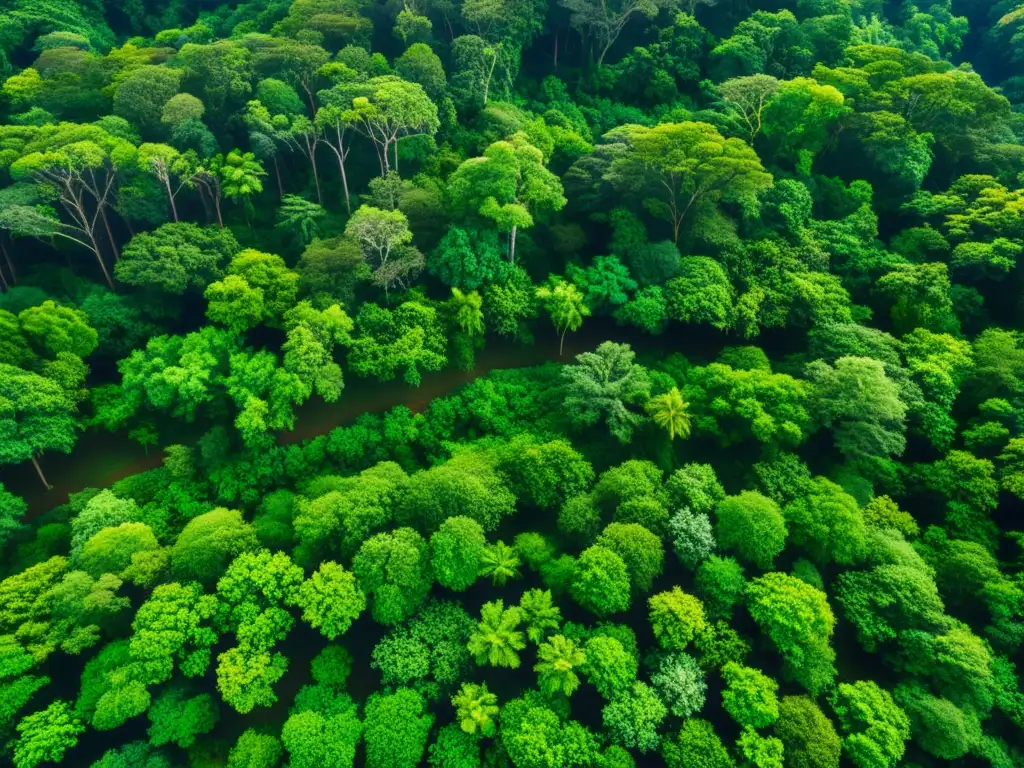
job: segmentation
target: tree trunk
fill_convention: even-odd
[[[89,238],[96,258],[102,271],[107,284],[112,293],[116,291],[109,272],[103,260],[100,248],[93,234],[89,232]]]
[[[9,285],[4,275],[2,268],[0,268],[0,291],[5,292],[9,289]]]
[[[100,214],[115,258],[115,262],[119,262],[120,258],[120,253],[112,232],[112,230],[106,212],[106,206],[102,205],[100,208]]]
[[[165,179],[165,186],[168,196],[173,219],[176,224],[180,222],[173,194],[170,186],[169,179]]]
[[[553,71],[557,73],[558,64],[559,46],[559,37],[557,29],[555,33],[554,44],[554,55],[553,53],[554,66]]]
[[[307,81],[303,78],[301,85],[307,96],[311,110],[311,116],[315,118],[318,110],[313,92],[310,89]]]
[[[394,143],[395,168],[396,173],[399,173],[399,166],[398,143],[397,138]]]
[[[318,202],[321,206],[323,202],[316,161],[316,146],[314,145],[310,152],[310,160],[313,172]]]
[[[564,341],[565,336],[568,329],[567,325],[563,330],[560,337],[559,357],[562,357],[563,353]]]
[[[47,490],[51,490],[53,486],[49,484],[39,464],[35,455],[33,455],[31,459],[32,463],[36,470],[38,475],[44,486]]]
[[[0,236],[0,252],[2,254],[10,272],[11,278],[11,283],[15,285],[17,284],[17,273],[9,252],[4,242],[2,234]]]
[[[517,225],[513,225],[510,235],[510,248],[509,257],[510,263],[515,264],[515,246],[517,230]]]
[[[343,146],[340,135],[339,136],[338,157],[341,177],[343,185],[343,189],[347,213],[351,216],[351,206],[349,189],[347,183],[347,177],[344,160],[344,153]]]
[[[278,160],[276,154],[273,157],[275,172],[276,179],[279,192],[279,200],[283,198],[283,188],[280,171]]]
[[[489,85],[492,78],[494,69],[496,65],[497,56],[499,56],[496,49],[494,55],[492,62],[487,78],[484,85],[483,100],[484,105],[486,106],[488,102]]]
[[[223,229],[224,227],[220,202],[220,196],[211,194],[212,198],[213,196],[215,210],[218,223],[220,228]]]
[[[208,200],[208,196],[209,192],[206,186],[201,181],[196,187],[202,204],[203,205],[208,227],[212,223],[213,217],[211,201]]]

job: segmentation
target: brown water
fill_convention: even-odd
[[[432,373],[424,373],[419,388],[411,388],[402,381],[382,382],[350,378],[340,399],[330,404],[315,396],[297,410],[296,428],[278,435],[279,444],[299,442],[328,432],[336,427],[350,423],[363,413],[382,412],[403,404],[415,412],[421,412],[434,400],[493,370],[533,366],[549,361],[568,361],[581,352],[592,350],[607,339],[630,343],[638,351],[695,346],[696,339],[689,335],[654,337],[594,321],[578,333],[567,335],[561,357],[557,336],[541,333],[533,346],[496,342],[478,352],[475,367],[467,372],[451,368]],[[159,447],[150,448],[148,454],[124,433],[89,432],[82,436],[71,455],[46,454],[39,461],[53,488],[45,492],[31,463],[0,469],[0,479],[9,491],[22,496],[29,505],[29,518],[68,501],[68,495],[89,487],[104,488],[127,476],[160,466],[163,454]],[[205,430],[205,426],[184,424],[169,430],[163,445],[194,442]]]

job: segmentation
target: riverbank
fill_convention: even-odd
[[[296,428],[278,435],[278,444],[289,444],[306,440],[352,422],[362,414],[382,412],[402,404],[414,412],[421,412],[435,399],[495,370],[535,366],[550,361],[572,361],[576,354],[592,350],[605,340],[629,343],[639,352],[657,348],[663,355],[665,341],[676,342],[673,346],[686,347],[687,354],[697,354],[704,345],[711,351],[721,343],[706,336],[655,337],[596,321],[575,334],[567,335],[561,357],[557,336],[546,334],[531,345],[496,342],[479,351],[473,369],[466,371],[453,368],[423,374],[420,387],[412,388],[401,381],[382,382],[348,377],[341,399],[330,404],[315,396],[296,410]],[[148,452],[128,437],[126,430],[114,433],[90,432],[82,436],[70,455],[46,454],[40,459],[52,487],[49,491],[43,489],[30,463],[1,469],[0,480],[9,491],[23,497],[29,507],[29,519],[67,501],[69,495],[90,487],[105,488],[128,476],[160,466],[163,458],[162,446],[178,443],[191,443],[200,437],[207,427],[196,424],[171,427],[160,447],[151,447]]]
[[[527,345],[498,340],[479,351],[472,370],[447,369],[423,373],[420,386],[413,389],[400,380],[384,382],[348,377],[340,400],[330,404],[315,395],[296,410],[296,428],[277,435],[279,445],[304,441],[355,421],[361,414],[383,412],[402,404],[414,412],[423,412],[433,400],[495,370],[536,366],[548,362],[572,362],[577,354],[593,350],[606,340],[629,344],[639,354],[663,356],[678,352],[695,361],[710,361],[728,342],[727,336],[703,327],[697,334],[682,326],[675,326],[663,335],[653,336],[632,328],[623,328],[604,318],[592,320],[577,333],[567,335],[560,355],[558,336],[549,330],[538,333],[535,343]],[[27,520],[68,501],[68,496],[90,487],[105,488],[128,476],[161,466],[164,446],[180,443],[192,444],[210,427],[207,423],[169,425],[160,444],[147,450],[128,438],[127,431],[84,433],[70,455],[46,454],[40,460],[53,488],[44,490],[31,463],[0,468],[0,481],[11,492],[23,497],[28,505]],[[760,339],[763,347],[788,346],[782,337]]]

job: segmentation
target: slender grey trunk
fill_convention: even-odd
[[[316,190],[319,204],[322,206],[323,202],[316,160],[316,144],[314,143],[310,151],[310,160],[313,172]]]
[[[179,223],[179,218],[174,198],[169,181],[169,177],[165,177],[165,185],[168,196],[173,218],[175,223]]]
[[[278,160],[276,154],[273,157],[276,179],[279,192],[279,199],[283,199],[283,188],[279,165]]]
[[[11,278],[10,282],[15,285],[17,284],[17,273],[9,252],[3,239],[3,235],[0,235],[0,252],[2,254],[10,272]]]
[[[103,259],[99,245],[94,235],[90,232],[88,235],[97,260],[100,266],[107,284],[111,291],[115,293],[115,288],[110,274]]]
[[[44,486],[46,490],[50,490],[54,487],[50,484],[49,484],[41,468],[35,455],[33,455],[31,459],[32,463],[36,470],[38,475]]]
[[[498,55],[497,49],[495,49],[494,55],[488,75],[484,85],[483,100],[484,105],[486,106],[488,102],[489,85],[492,78]]]
[[[342,138],[340,128],[336,127],[338,142],[338,157],[346,205],[347,214],[351,214],[350,194],[347,182],[347,177],[345,165],[345,152]]]
[[[100,206],[100,212],[109,241],[115,258],[115,262],[119,262],[120,258],[120,253],[116,242],[114,238],[110,224],[105,210],[105,206]],[[172,201],[172,208],[173,206],[173,199]]]

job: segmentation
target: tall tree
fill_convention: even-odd
[[[634,363],[635,354],[628,345],[605,341],[593,352],[585,352],[576,356],[577,364],[562,368],[565,382],[565,406],[572,422],[584,426],[591,426],[603,419],[611,432],[621,443],[629,443],[634,429],[644,419],[643,414],[631,409],[642,406],[650,398],[650,382],[646,368]]]
[[[250,142],[254,151],[262,157],[269,157],[274,163],[279,195],[284,196],[278,157],[281,149],[298,152],[306,157],[311,165],[318,194],[318,202],[323,203],[319,191],[319,179],[315,164],[315,154],[320,134],[320,127],[301,114],[274,114],[258,100],[248,102],[243,119],[249,130]]]
[[[902,454],[906,444],[905,432],[906,406],[900,398],[897,385],[886,376],[883,364],[875,359],[863,357],[844,357],[837,360],[834,367],[820,360],[807,366],[807,376],[815,385],[814,399],[820,423],[834,428],[836,446],[846,457],[884,457]]]
[[[71,222],[60,226],[51,224],[49,233],[37,216],[30,219],[23,217],[22,222],[28,235],[37,236],[48,234],[67,237],[66,230],[76,233],[78,242],[93,252],[111,290],[113,285],[103,254],[100,237],[100,226],[105,232],[108,245],[116,261],[121,257],[109,222],[108,211],[113,203],[120,168],[133,164],[135,149],[128,141],[116,139],[102,132],[87,140],[69,141],[58,134],[53,136],[36,151],[24,155],[11,165],[10,172],[14,180],[34,180],[44,192],[43,197],[57,201]]]
[[[718,85],[718,91],[728,109],[739,117],[747,128],[751,144],[762,131],[764,112],[773,97],[778,93],[781,83],[777,78],[763,74],[730,79]]]
[[[398,688],[394,693],[373,695],[367,702],[365,731],[366,759],[366,768],[415,768],[419,765],[427,744],[428,738],[434,718],[421,694],[408,688]]]
[[[543,286],[536,289],[536,296],[546,307],[560,339],[559,356],[563,352],[565,334],[569,331],[577,331],[581,326],[585,317],[591,313],[585,304],[583,295],[575,285],[558,278],[552,287]]]
[[[475,34],[466,34],[453,39],[451,50],[452,63],[449,88],[453,99],[460,110],[474,112],[488,104],[496,69],[500,72],[499,63],[508,67],[507,56],[503,56],[504,51],[501,44],[489,44],[486,40]]]
[[[228,199],[241,201],[248,217],[252,209],[251,198],[263,191],[263,184],[260,178],[266,175],[262,165],[251,152],[242,152],[238,150],[233,150],[225,156],[224,162],[220,169],[220,175],[223,192]]]
[[[545,167],[543,153],[531,144],[525,133],[517,132],[507,140],[496,142],[488,147],[483,156],[464,161],[448,179],[447,190],[450,199],[458,211],[478,215],[495,222],[500,231],[509,233],[509,262],[515,263],[516,233],[521,228],[528,228],[534,224],[534,215],[560,211],[566,203],[560,179]]]
[[[78,744],[80,734],[85,731],[85,726],[76,715],[68,702],[61,700],[55,700],[45,709],[36,712],[23,718],[16,728],[20,736],[13,744],[13,763],[16,768],[33,768],[45,762],[61,763],[67,751]]]
[[[835,619],[825,593],[800,579],[785,573],[772,572],[752,581],[747,588],[747,598],[750,614],[772,641],[784,659],[786,673],[814,696],[832,685],[836,672],[834,664],[836,655],[830,644],[835,624]]]
[[[364,304],[355,318],[356,328],[349,355],[349,363],[353,371],[359,376],[374,376],[383,381],[390,380],[402,372],[404,380],[412,386],[418,386],[421,380],[421,370],[438,371],[446,364],[446,340],[435,309],[418,302],[409,301],[400,305],[394,310],[388,310],[372,303]]]
[[[224,167],[225,157],[221,154],[216,154],[191,167],[191,176],[190,181],[199,192],[202,201],[207,211],[207,221],[215,217],[218,224],[223,230],[224,224],[221,205],[224,194],[220,170]],[[213,207],[214,217],[209,216],[209,207]]]
[[[594,0],[559,0],[560,4],[570,12],[570,23],[585,38],[592,36],[598,50],[597,65],[600,69],[608,52],[618,39],[626,25],[635,14],[640,14],[649,19],[654,19],[663,8],[678,7],[679,0],[615,0],[615,2],[598,2]]]
[[[176,224],[180,221],[176,204],[176,198],[182,189],[186,187],[191,179],[192,174],[188,164],[178,151],[169,145],[147,143],[140,146],[138,152],[138,162],[141,169],[154,175],[166,191],[173,219]]]
[[[356,130],[372,141],[377,151],[382,176],[392,169],[391,156],[393,146],[394,171],[398,171],[398,145],[402,139],[422,134],[432,138],[439,128],[439,122],[437,108],[420,85],[391,77],[372,78],[366,85],[367,93],[354,98],[347,117]]]
[[[303,619],[329,639],[333,640],[345,633],[366,607],[366,598],[357,584],[354,576],[335,562],[324,562],[300,588],[295,602],[303,611]]]
[[[346,169],[346,163],[351,147],[351,124],[348,111],[334,104],[328,104],[318,110],[315,120],[315,124],[320,130],[318,137],[319,141],[327,146],[334,154],[338,162],[345,201],[346,213],[352,214],[351,200]]]
[[[51,449],[69,454],[77,439],[74,403],[58,383],[41,376],[6,364],[0,364],[0,464],[16,463],[28,460],[32,462],[42,483],[47,489],[51,488],[38,462],[38,455]]]
[[[416,275],[424,263],[424,258],[418,249],[410,245],[412,237],[405,214],[398,210],[383,210],[364,204],[352,216],[346,224],[345,235],[360,243],[367,260],[373,269],[374,279],[383,288],[387,297],[391,288],[398,284],[407,287],[407,281]]]
[[[484,316],[482,311],[483,301],[478,291],[463,292],[457,288],[453,287],[450,302],[453,311],[455,323],[462,332],[470,336],[479,336],[484,334]]]
[[[843,735],[842,750],[858,768],[891,768],[899,763],[905,752],[905,742],[909,739],[911,732],[910,722],[905,712],[896,704],[890,693],[872,681],[859,681],[852,683],[841,683],[837,688],[833,701],[833,707],[838,717]]]
[[[281,134],[292,150],[298,152],[304,156],[310,164],[317,196],[317,202],[322,205],[323,200],[316,155],[323,133],[323,123],[318,123],[302,114],[293,118],[290,124]]]
[[[239,252],[240,246],[230,231],[211,227],[203,228],[190,223],[167,223],[152,231],[138,234],[125,247],[124,256],[116,266],[114,274],[120,282],[151,291],[180,296],[190,289],[198,293],[204,290],[210,283],[223,278],[229,261]]]
[[[627,148],[610,163],[604,177],[614,188],[640,195],[645,208],[671,224],[674,242],[678,242],[683,222],[697,203],[749,198],[772,184],[772,177],[763,167],[755,151],[741,139],[723,137],[715,127],[706,123],[685,122],[681,123],[663,123],[653,127],[626,124],[607,134],[610,139],[626,141]]]

